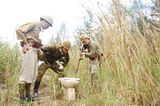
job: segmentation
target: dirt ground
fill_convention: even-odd
[[[39,93],[39,97],[35,99],[36,100],[31,103],[26,103],[25,106],[85,106],[85,103],[81,101],[85,101],[83,100],[77,99],[74,101],[66,101],[63,96],[58,99],[54,99],[54,96],[53,95],[49,95],[45,93],[48,88],[46,87],[42,87],[44,88],[41,88]],[[3,102],[5,101],[4,99],[6,95],[5,95],[7,91],[6,92],[5,85],[1,83],[0,84],[0,106],[20,106],[19,102],[19,98],[17,94],[17,97],[11,97],[10,99],[10,96],[8,102]]]

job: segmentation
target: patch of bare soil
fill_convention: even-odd
[[[85,106],[85,105],[84,101],[82,104],[81,100],[78,100],[78,99],[74,101],[66,101],[63,96],[62,96],[57,99],[55,99],[54,95],[48,95],[45,93],[48,88],[46,87],[44,87],[39,90],[40,92],[39,93],[39,97],[35,99],[35,101],[33,103],[34,106]]]
[[[84,102],[80,102],[82,101],[79,99],[78,99],[74,101],[66,101],[63,96],[62,96],[57,99],[55,99],[54,95],[50,94],[52,93],[47,93],[48,88],[46,85],[45,87],[41,87],[39,90],[39,97],[35,98],[35,101],[33,101],[29,103],[24,103],[26,104],[22,106],[86,106]],[[10,98],[13,100],[9,101],[8,106],[21,106],[19,102],[19,98],[17,94],[17,97]],[[1,89],[5,88],[1,85],[0,84],[0,92],[2,91]],[[0,104],[0,106],[3,106],[3,104]]]

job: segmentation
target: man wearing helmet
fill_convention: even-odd
[[[38,75],[34,84],[34,97],[37,97],[38,95],[38,91],[41,80],[43,76],[47,70],[48,69],[50,68],[51,69],[59,75],[59,76],[63,74],[62,72],[63,72],[64,67],[68,64],[69,60],[69,54],[68,52],[71,46],[71,43],[67,40],[63,42],[60,46],[55,46],[57,45],[49,44],[48,46],[44,46],[40,49],[42,50],[40,54],[42,54],[39,57],[40,60],[44,62],[38,67]],[[59,89],[56,89],[56,91],[57,93]]]
[[[18,82],[19,88],[20,100],[22,103],[26,101],[31,101],[31,96],[30,92],[31,84],[34,80],[38,72],[37,71],[37,66],[38,58],[37,60],[38,54],[37,56],[38,49],[42,46],[41,41],[41,39],[39,39],[39,34],[41,31],[46,29],[53,25],[53,21],[51,17],[49,16],[45,16],[41,17],[39,22],[33,22],[27,23],[23,25],[22,25],[16,29],[17,39],[21,41],[22,51],[22,61],[19,78]]]
[[[89,37],[85,34],[80,36],[80,40],[82,43],[83,44],[81,48],[82,50],[80,51],[82,51],[80,59],[84,59],[83,58],[84,55],[87,59],[88,57],[90,61],[90,67],[89,67],[91,75],[91,81],[92,85],[94,85],[98,78],[98,71],[99,69],[101,56],[103,55],[102,51],[99,45],[94,41],[89,38],[91,37]]]

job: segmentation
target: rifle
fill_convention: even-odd
[[[84,49],[83,44],[80,48],[80,56],[78,60],[78,63],[76,68],[76,72],[75,72],[76,74],[79,70],[80,61],[82,60],[81,57]]]

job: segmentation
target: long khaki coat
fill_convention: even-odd
[[[23,51],[21,56],[22,62],[20,71],[19,78],[18,82],[21,83],[32,83],[35,79],[37,75],[38,72],[37,67],[38,60],[37,57],[38,57],[37,54],[37,49],[32,47],[30,47],[30,49],[25,53],[23,53]],[[39,34],[41,31],[41,27],[39,23],[37,22],[30,22],[32,23],[28,23],[21,26],[16,30],[17,35],[17,39],[19,40],[28,41],[26,40],[31,39],[35,41],[40,42],[41,40],[39,38]]]

